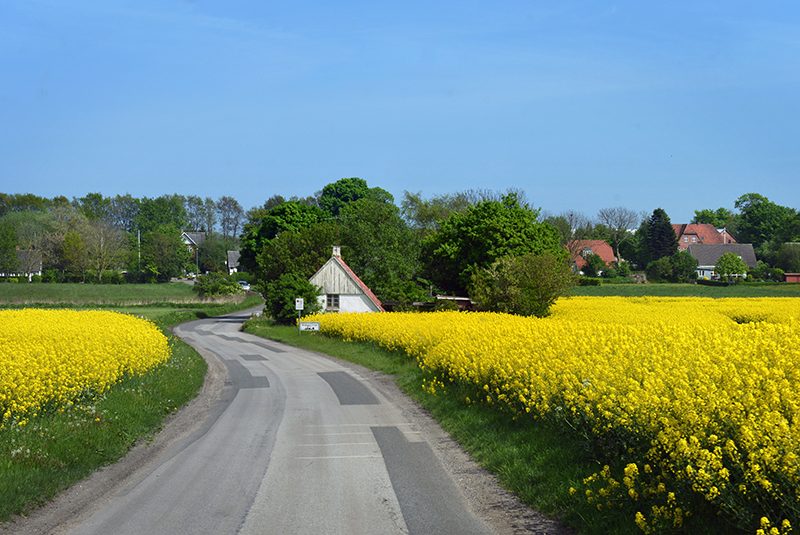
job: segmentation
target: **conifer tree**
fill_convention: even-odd
[[[669,217],[665,211],[661,208],[657,208],[650,217],[647,226],[647,238],[646,243],[650,262],[664,257],[668,257],[673,255],[677,252],[678,246],[677,238]]]

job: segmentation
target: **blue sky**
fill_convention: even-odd
[[[215,197],[232,194],[248,209],[274,194],[306,196],[340,177],[359,176],[399,197],[407,190],[431,195],[467,189],[523,189],[532,204],[554,214],[572,208],[592,217],[600,208],[620,205],[644,212],[663,206],[675,222],[688,222],[695,209],[728,206],[742,193],[758,192],[781,204],[800,208],[800,8],[795,2],[685,1],[657,2],[485,1],[432,2],[96,1],[5,0],[0,7],[0,191],[71,197],[95,191],[150,196],[173,192]]]

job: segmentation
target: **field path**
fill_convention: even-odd
[[[470,461],[428,416],[399,392],[390,379],[356,366],[240,332],[240,326],[249,314],[241,313],[193,322],[176,327],[175,333],[197,349],[209,363],[209,378],[201,396],[173,420],[151,446],[134,452],[132,469],[116,474],[114,467],[84,483],[93,499],[83,507],[80,497],[61,497],[31,524],[32,532],[83,534],[216,534],[305,533],[352,534],[437,533],[441,534],[561,532],[559,526],[533,513],[497,487],[493,479]]]

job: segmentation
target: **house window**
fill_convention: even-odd
[[[340,301],[339,298],[340,296],[337,294],[326,294],[326,310],[338,310]]]
[[[697,242],[697,237],[692,235],[691,240],[693,243]]]
[[[688,240],[689,242],[688,236],[684,236],[683,239],[684,243],[688,243]]]
[[[581,254],[584,258],[593,253],[592,249],[587,247],[585,248],[584,248]]]

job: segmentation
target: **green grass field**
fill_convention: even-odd
[[[632,297],[649,296],[692,297],[710,297],[714,298],[735,297],[800,297],[800,284],[773,283],[755,284],[741,284],[724,287],[707,286],[696,284],[649,283],[647,284],[603,284],[599,286],[577,286],[570,293],[577,296],[628,296]]]
[[[69,283],[48,284],[8,283],[0,283],[0,305],[52,305],[57,304],[74,305],[121,306],[131,305],[200,303],[201,300],[189,284],[182,283],[106,285]]]
[[[0,522],[16,514],[22,514],[46,502],[58,493],[103,466],[117,461],[135,444],[152,436],[161,426],[165,418],[196,396],[204,381],[206,366],[205,360],[189,346],[169,333],[169,327],[185,321],[222,314],[258,305],[262,299],[254,295],[232,303],[199,303],[187,284],[110,286],[106,285],[35,285],[23,285],[37,292],[37,302],[55,307],[83,308],[104,305],[111,309],[146,317],[158,325],[170,339],[173,358],[143,376],[127,378],[101,395],[90,395],[61,412],[53,408],[31,418],[27,426],[7,426],[0,429]],[[18,289],[9,290],[4,287],[21,285],[0,283],[0,307],[20,307]],[[144,301],[149,302],[147,306],[133,306]],[[111,303],[128,305],[112,307]]]

